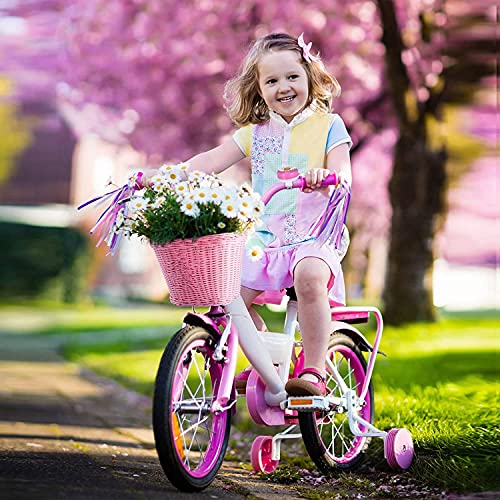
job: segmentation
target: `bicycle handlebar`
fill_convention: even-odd
[[[275,194],[284,189],[300,189],[303,191],[307,185],[306,180],[304,176],[300,176],[294,179],[276,183],[267,191],[261,197],[263,203],[266,205]],[[322,187],[333,185],[337,185],[339,181],[339,177],[336,172],[332,172],[322,181],[321,186]],[[144,176],[143,172],[138,172],[133,188],[139,190],[147,186],[142,181]]]
[[[300,176],[293,180],[288,180],[283,182],[279,182],[275,184],[267,191],[263,194],[261,198],[263,203],[267,204],[274,195],[280,191],[284,189],[294,189],[298,188],[302,190],[306,187],[307,183],[305,177]],[[339,180],[339,176],[336,172],[332,172],[322,181],[321,186],[322,187],[333,185],[337,184]]]

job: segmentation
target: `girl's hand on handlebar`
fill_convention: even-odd
[[[306,171],[304,177],[306,182],[306,186],[304,187],[303,191],[307,193],[311,192],[317,189],[321,189],[321,191],[328,191],[328,187],[321,187],[321,183],[331,174],[330,170],[323,168],[317,168]]]

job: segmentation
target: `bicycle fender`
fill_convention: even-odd
[[[359,347],[361,351],[369,352],[373,352],[373,346],[360,331],[350,324],[340,321],[332,321],[332,332],[339,332],[343,333],[352,339]],[[377,354],[387,357],[385,353],[379,350]]]
[[[184,323],[190,325],[203,327],[218,337],[220,337],[221,333],[216,323],[205,315],[198,313],[194,313],[190,312],[186,314],[183,320]]]

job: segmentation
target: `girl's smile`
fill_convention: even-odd
[[[297,113],[301,111],[307,106],[309,94],[308,87],[308,77],[306,72],[300,61],[300,57],[298,53],[290,50],[280,50],[282,51],[271,52],[262,56],[258,63],[259,77],[259,86],[261,95],[269,108],[279,114],[289,123]]]

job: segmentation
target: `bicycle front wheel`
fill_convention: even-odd
[[[299,412],[299,423],[305,446],[311,458],[318,468],[328,474],[334,467],[346,470],[353,469],[358,466],[371,438],[355,436],[350,429],[347,412],[340,413],[334,409],[327,413],[309,413]],[[327,353],[326,373],[327,391],[330,396],[341,397],[343,392],[337,381],[333,376],[331,367],[332,363],[349,389],[354,389],[359,397],[366,375],[366,362],[361,352],[352,339],[345,335],[336,333],[331,336]],[[368,422],[372,424],[374,411],[373,388],[371,383],[366,398],[365,404],[357,409],[359,415]],[[364,430],[362,425],[359,429]]]
[[[153,408],[153,427],[156,447],[163,470],[172,484],[182,491],[199,491],[207,487],[213,480],[222,464],[228,443],[231,423],[231,411],[225,411],[218,414],[211,413],[212,402],[216,397],[223,366],[212,359],[217,339],[213,334],[199,326],[187,326],[176,333],[165,349],[158,370],[155,385]]]

